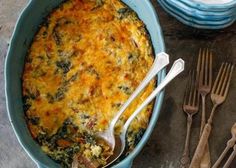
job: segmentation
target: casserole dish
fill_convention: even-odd
[[[17,25],[14,32],[6,60],[5,73],[6,85],[6,90],[7,106],[9,117],[18,139],[21,144],[26,151],[31,157],[38,165],[38,167],[58,167],[59,165],[54,162],[42,152],[39,146],[33,140],[27,128],[24,118],[24,114],[22,106],[22,101],[21,80],[25,57],[34,35],[37,31],[39,26],[42,22],[44,17],[48,15],[52,10],[54,8],[59,5],[62,1],[53,2],[45,1],[47,0],[41,1],[32,0],[28,4],[18,21]],[[152,42],[154,44],[155,54],[164,50],[163,42],[161,37],[160,28],[158,24],[157,18],[153,9],[149,1],[141,2],[137,0],[131,1],[122,1],[134,10],[145,23],[151,35]],[[155,124],[163,97],[163,92],[156,101],[156,104],[151,117],[150,123],[143,137],[139,143],[133,151],[122,161],[113,167],[128,167],[131,165],[132,161],[141,149],[146,141],[152,130]],[[159,75],[158,80],[160,81],[164,76],[165,72],[163,70]],[[27,24],[27,26],[23,26]]]

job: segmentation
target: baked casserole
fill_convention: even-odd
[[[138,17],[136,13],[119,0],[68,0],[64,2],[49,15],[40,27],[38,32],[35,36],[26,58],[23,76],[23,96],[24,108],[27,124],[32,136],[38,143],[46,154],[64,167],[71,167],[74,155],[79,156],[79,161],[80,167],[100,167],[106,164],[106,156],[109,155],[109,146],[99,141],[95,137],[95,133],[105,130],[113,117],[143,79],[151,66],[154,58],[153,51],[148,34],[143,23]],[[130,152],[140,140],[148,124],[152,109],[153,102],[140,113],[132,123],[129,129],[127,139],[128,147],[126,154]],[[155,87],[155,79],[147,87],[129,107],[122,116],[116,126],[116,133],[119,134],[120,129],[124,123],[137,107],[152,91]]]

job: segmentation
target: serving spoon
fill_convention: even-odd
[[[147,85],[153,77],[157,75],[157,73],[161,71],[163,68],[169,64],[169,55],[163,52],[159,53],[158,53],[151,68],[144,79],[141,83],[132,94],[124,104],[112,120],[109,124],[108,129],[102,132],[99,132],[96,136],[103,139],[108,143],[111,148],[112,152],[114,150],[115,146],[115,142],[114,129],[116,124],[120,117],[126,109],[130,104],[139,94]]]
[[[113,154],[107,161],[107,164],[103,167],[106,167],[110,165],[120,157],[124,150],[126,145],[126,136],[128,128],[131,123],[135,118],[142,110],[145,107],[159,94],[168,83],[184,70],[184,61],[181,59],[177,59],[173,64],[170,70],[167,75],[158,86],[148,97],[135,111],[128,119],[124,125],[124,126],[120,135],[121,136],[116,137],[116,142]]]

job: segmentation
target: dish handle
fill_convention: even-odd
[[[131,168],[132,166],[133,160],[129,161],[124,162],[121,166],[120,164],[119,167],[114,166],[114,168]],[[37,167],[40,168],[49,168],[47,167],[46,167],[38,163],[37,162]]]
[[[46,167],[38,163],[37,162],[37,167],[40,168],[49,168],[47,167]]]
[[[117,165],[112,166],[112,168],[131,168],[133,163],[133,160],[127,160],[123,161],[123,163],[116,166]]]
[[[126,168],[131,168],[133,163],[133,161],[129,161],[131,162],[127,162],[124,166]]]

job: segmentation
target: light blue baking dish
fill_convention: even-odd
[[[9,119],[15,132],[17,138],[21,145],[31,158],[38,166],[40,168],[55,168],[60,166],[52,160],[44,153],[42,151],[40,147],[32,138],[29,132],[24,117],[22,102],[21,79],[26,54],[34,35],[37,31],[39,26],[43,21],[44,17],[48,15],[52,9],[58,6],[63,0],[31,0],[27,5],[21,14],[18,20],[12,36],[11,41],[5,63],[5,86],[6,102]],[[157,15],[150,1],[148,0],[123,0],[128,6],[135,10],[141,19],[145,24],[150,34],[152,43],[154,48],[155,54],[164,51],[164,44],[160,26],[159,24]],[[155,101],[155,106],[148,126],[142,138],[134,150],[123,160],[112,167],[125,168],[131,167],[133,160],[139,153],[147,141],[156,123],[160,110],[163,99],[164,93],[162,92]],[[158,83],[165,77],[165,69],[158,74]]]

